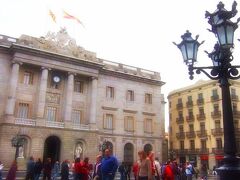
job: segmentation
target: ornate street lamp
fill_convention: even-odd
[[[18,134],[11,139],[12,146],[16,148],[15,155],[15,159],[16,161],[19,154],[19,147],[22,147],[23,146],[25,142],[25,138],[22,137]]]
[[[229,87],[229,79],[240,79],[240,74],[238,70],[239,66],[234,66],[230,64],[233,59],[232,52],[234,45],[233,41],[234,39],[234,32],[238,26],[237,24],[240,20],[238,17],[237,23],[233,23],[230,19],[237,14],[236,8],[237,4],[234,0],[231,11],[227,11],[224,7],[224,5],[221,1],[217,6],[217,10],[213,13],[206,12],[206,18],[210,19],[208,21],[211,26],[211,32],[213,32],[218,39],[218,43],[215,45],[214,50],[210,53],[206,52],[213,62],[213,66],[203,67],[195,67],[194,64],[197,60],[197,54],[196,54],[198,47],[203,43],[199,43],[196,37],[195,41],[191,36],[191,34],[188,30],[182,37],[183,41],[179,44],[173,43],[181,50],[183,57],[184,61],[188,66],[190,79],[193,79],[194,71],[198,74],[203,73],[213,80],[218,80],[221,88],[222,94],[223,125],[224,131],[224,161],[222,166],[217,169],[219,175],[221,180],[232,179],[239,179],[240,175],[240,159],[236,155],[237,150],[236,143],[234,128],[232,106]],[[186,56],[190,54],[192,56]]]

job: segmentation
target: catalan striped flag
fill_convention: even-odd
[[[49,14],[52,20],[56,23],[56,15],[50,10],[49,9]]]
[[[63,15],[64,13],[63,17],[67,19],[75,20],[76,21],[84,27],[83,23],[76,17],[72,15],[71,15],[65,11],[63,9]]]

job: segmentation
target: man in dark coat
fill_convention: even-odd
[[[34,180],[34,167],[35,165],[34,158],[31,156],[28,161],[27,163],[27,167],[25,180]]]
[[[62,162],[61,167],[61,180],[69,180],[69,171],[68,160],[64,160],[66,161]]]
[[[51,158],[47,158],[46,162],[44,163],[43,170],[43,180],[47,180],[45,179],[51,180],[51,171],[52,169]]]

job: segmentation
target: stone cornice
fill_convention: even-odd
[[[15,52],[21,52],[25,54],[28,54],[40,57],[51,59],[56,59],[59,61],[79,65],[96,69],[101,69],[103,66],[103,64],[96,62],[92,61],[84,60],[77,58],[56,53],[40,49],[34,48],[29,47],[27,46],[16,44],[12,44],[10,47],[10,52],[14,55]]]
[[[155,113],[146,112],[142,112],[143,115],[153,116],[157,116],[156,115]]]
[[[136,114],[138,112],[135,110],[123,109],[123,112],[128,113]]]
[[[117,111],[119,109],[117,108],[109,107],[103,106],[102,105],[102,109],[106,110]]]
[[[102,68],[101,70],[100,68],[100,74],[113,76],[125,79],[134,81],[141,82],[148,84],[161,86],[165,84],[165,82],[159,80],[147,78],[136,75],[128,74],[121,72],[119,72],[107,69]]]

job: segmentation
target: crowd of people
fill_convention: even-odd
[[[39,157],[35,162],[34,157],[30,157],[27,163],[26,168],[26,173],[25,180],[38,180],[41,175],[43,180],[54,180],[58,179],[67,180],[71,177],[71,179],[78,180],[114,180],[117,171],[119,172],[121,180],[130,180],[132,174],[136,180],[192,180],[193,178],[197,179],[206,180],[208,173],[208,169],[206,164],[202,164],[201,168],[196,168],[189,162],[178,164],[176,160],[169,160],[165,163],[161,164],[158,158],[154,157],[154,153],[152,152],[139,151],[138,154],[139,158],[136,162],[132,164],[126,162],[122,162],[120,166],[116,157],[112,155],[110,150],[106,149],[103,154],[97,156],[94,164],[89,163],[89,158],[85,157],[82,161],[80,158],[76,158],[74,162],[70,163],[71,161],[65,160],[61,163],[57,161],[53,163],[51,159],[47,158],[43,163]],[[7,175],[6,180],[15,180],[16,178],[17,164],[15,160],[11,166],[9,170]],[[3,166],[0,161],[0,180],[2,179],[1,172]],[[216,170],[213,169],[213,173],[216,174]]]

